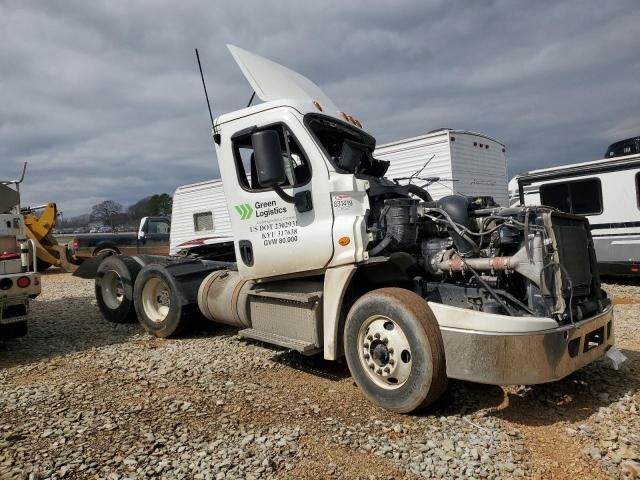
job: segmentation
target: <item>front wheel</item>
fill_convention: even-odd
[[[446,388],[446,368],[444,348],[441,333],[436,320],[426,301],[415,293],[401,288],[382,288],[365,294],[352,306],[347,317],[344,330],[344,345],[347,364],[356,383],[370,401],[380,407],[400,413],[409,413],[426,407],[439,398]]]

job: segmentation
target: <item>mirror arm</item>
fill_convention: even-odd
[[[283,191],[281,187],[277,185],[273,187],[274,190],[281,199],[286,202],[295,204],[295,197],[292,196]]]
[[[311,192],[307,190],[299,192],[292,196],[283,191],[281,187],[276,185],[273,188],[277,195],[285,202],[294,204],[298,212],[304,212],[311,211],[313,208]]]

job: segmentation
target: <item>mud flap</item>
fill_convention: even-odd
[[[78,267],[78,261],[74,259],[71,253],[66,245],[52,245],[50,248],[58,253],[59,260],[55,264],[60,266],[67,272],[71,273],[76,271]]]
[[[95,279],[97,276],[97,271],[100,264],[106,257],[113,255],[113,252],[109,251],[105,251],[100,253],[96,256],[85,260],[82,264],[77,267],[73,273],[73,276],[81,278],[90,279]]]

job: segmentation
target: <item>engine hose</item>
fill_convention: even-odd
[[[475,270],[467,265],[467,268],[481,284],[488,293],[506,310],[508,314],[512,316],[516,316],[515,312],[509,307],[487,283],[481,277]]]
[[[427,212],[433,212],[441,214],[456,233],[463,239],[468,242],[472,249],[475,251],[479,250],[479,247],[474,240],[471,239],[464,230],[460,228],[456,222],[454,222],[450,215],[444,210],[440,208],[425,208],[424,211]]]
[[[507,292],[502,291],[500,292],[495,292],[497,293],[512,303],[518,306],[522,309],[528,313],[532,315],[536,314],[527,306],[519,300],[512,295]]]
[[[525,223],[524,230],[524,234],[526,254],[527,259],[529,263],[533,263],[533,260],[531,256],[531,252],[529,236],[529,219],[530,211],[527,207],[524,222]]]
[[[407,187],[408,191],[421,199],[426,202],[432,202],[433,200],[431,196],[426,189],[422,188],[417,185],[412,184],[408,184]]]
[[[369,256],[374,256],[376,255],[385,249],[391,242],[393,238],[391,235],[387,235],[374,247],[370,250],[369,251]]]

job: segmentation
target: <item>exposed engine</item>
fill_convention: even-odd
[[[430,300],[459,307],[500,314],[554,317],[563,322],[575,322],[600,312],[611,302],[601,288],[588,222],[584,217],[566,214],[547,207],[527,207],[503,208],[496,205],[490,197],[466,197],[454,194],[433,202],[426,191],[413,185],[407,188],[383,178],[368,177],[371,208],[368,226],[374,237],[369,247],[369,257],[401,252],[409,253],[416,259],[412,273],[415,292]]]

